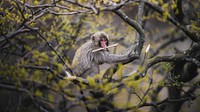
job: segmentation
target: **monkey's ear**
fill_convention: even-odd
[[[93,34],[91,37],[92,42],[93,41],[95,40],[95,36]]]

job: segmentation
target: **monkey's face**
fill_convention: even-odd
[[[91,36],[91,39],[93,43],[96,47],[100,47],[105,48],[109,45],[109,38],[107,34],[103,32],[98,32],[94,34]]]
[[[108,42],[107,38],[103,37],[101,39],[100,37],[99,43],[99,47],[106,48],[108,46]]]

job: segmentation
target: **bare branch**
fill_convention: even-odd
[[[10,34],[4,36],[8,39],[10,39],[19,34],[26,33],[26,32],[30,32],[32,30],[28,29],[25,29],[21,28],[17,30],[10,33]],[[4,38],[0,40],[0,42],[4,41],[6,39]]]
[[[45,70],[50,72],[53,73],[53,71],[50,67],[46,66],[41,67],[41,66],[28,65],[28,66],[21,65],[18,67],[23,68],[30,69],[34,69]]]
[[[53,11],[49,11],[49,13],[56,15],[73,15],[81,13],[79,12],[65,12],[61,13]],[[84,11],[84,13],[85,13],[85,12]]]
[[[114,10],[113,12],[116,14],[128,24],[134,28],[136,29],[136,30],[140,35],[141,40],[144,41],[144,37],[145,37],[144,31],[141,26],[142,25],[138,25],[140,24],[130,18],[123,12],[120,10]]]

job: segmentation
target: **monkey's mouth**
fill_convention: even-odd
[[[106,42],[107,43],[106,41],[101,41],[101,47],[106,48],[107,46]]]

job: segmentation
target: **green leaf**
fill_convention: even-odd
[[[41,97],[42,97],[42,92],[40,90],[36,90],[35,95]]]
[[[54,96],[50,94],[48,94],[48,98],[52,103],[54,100]]]

